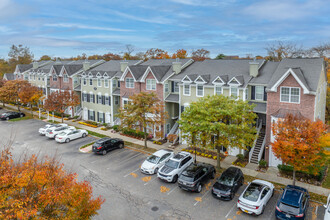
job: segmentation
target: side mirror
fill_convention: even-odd
[[[326,210],[327,206],[327,205],[323,205],[323,206]]]
[[[247,182],[249,184],[252,182]]]

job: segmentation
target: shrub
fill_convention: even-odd
[[[259,161],[259,167],[262,168],[266,168],[268,166],[267,161],[266,161],[262,159],[262,160]]]
[[[203,154],[202,152],[201,156],[205,156],[204,152]]]
[[[111,128],[115,131],[118,132],[120,131],[120,129],[119,125],[115,125]]]
[[[244,160],[244,155],[242,154],[237,154],[236,156],[238,160]]]
[[[92,121],[86,121],[86,123],[91,125],[98,126],[98,122]]]
[[[198,152],[197,151],[197,155],[200,155],[202,153]]]
[[[78,119],[80,117],[78,116],[74,116],[73,119]]]
[[[296,171],[296,176],[299,177],[299,176],[302,177],[309,179],[313,179],[312,178],[318,181],[322,181],[325,176],[326,172],[327,166],[323,166],[320,171],[315,175],[311,172]],[[292,175],[293,173],[293,167],[288,165],[283,165],[279,164],[278,167],[279,171],[287,175]],[[312,168],[309,169],[312,170]]]
[[[208,155],[208,158],[211,158],[212,156],[213,155]]]
[[[217,158],[217,156],[213,156],[213,159],[216,160]]]

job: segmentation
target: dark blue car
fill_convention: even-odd
[[[275,215],[277,219],[285,220],[289,219],[290,220],[305,219],[305,218],[309,204],[309,194],[307,190],[301,187],[291,185],[287,185],[283,192],[283,193],[278,201],[276,206]]]

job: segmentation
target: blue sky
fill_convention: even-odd
[[[330,41],[330,4],[323,0],[269,0],[220,0],[126,0],[0,0],[0,58],[6,58],[11,44],[22,44],[29,47],[37,59],[44,54],[52,56],[69,57],[84,53],[88,55],[97,54],[103,54],[108,52],[119,53],[125,51],[125,45],[130,44],[134,46],[136,52],[143,52],[150,48],[160,48],[172,52],[182,48],[186,49],[189,53],[194,49],[204,48],[211,51],[211,58],[220,53],[228,55],[266,55],[264,47],[277,41],[286,41],[309,47]]]

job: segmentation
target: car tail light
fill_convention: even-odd
[[[260,206],[256,206],[255,209],[258,209],[259,207]]]
[[[98,150],[102,148],[102,146],[96,148],[98,149]]]
[[[304,213],[300,214],[295,216],[296,217],[303,217],[304,215]]]
[[[51,132],[48,134],[53,134],[53,132]]]
[[[57,139],[61,139],[63,138],[59,138]]]
[[[240,201],[239,199],[237,203],[240,203]]]
[[[276,206],[276,209],[280,212],[282,212],[278,206]]]

